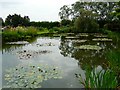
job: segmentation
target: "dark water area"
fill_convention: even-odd
[[[62,37],[39,37],[37,38],[33,41],[27,44],[21,45],[10,45],[8,44],[3,46],[2,50],[0,51],[2,54],[2,86],[5,87],[7,83],[6,79],[5,81],[6,70],[9,70],[10,68],[14,68],[19,65],[23,65],[23,67],[29,65],[35,65],[40,64],[44,65],[57,67],[60,71],[61,72],[60,75],[62,78],[58,79],[51,78],[42,82],[41,83],[42,88],[83,88],[83,85],[81,85],[77,77],[76,78],[76,74],[81,74],[84,79],[85,77],[85,68],[86,66],[90,66],[92,67],[94,66],[99,69],[106,69],[107,67],[107,63],[106,52],[107,52],[115,48],[117,48],[116,43],[111,39],[104,35],[98,34],[83,34],[73,35],[72,34]]]

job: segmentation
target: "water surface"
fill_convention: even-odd
[[[78,38],[74,38],[70,36],[66,38],[54,37],[55,38],[45,37],[39,37],[34,41],[28,44],[22,45],[4,45],[2,51],[1,49],[2,55],[2,69],[3,75],[2,80],[3,86],[5,86],[7,82],[4,78],[5,78],[6,70],[10,68],[15,68],[13,67],[23,64],[21,65],[36,64],[41,64],[45,65],[58,67],[61,71],[61,75],[62,79],[51,79],[41,82],[42,88],[83,88],[83,85],[81,85],[77,77],[76,78],[76,74],[82,74],[83,79],[84,78],[85,68],[88,64],[89,65],[103,68],[104,70],[106,68],[107,60],[105,56],[106,51],[115,48],[115,43],[111,41],[93,41],[92,39],[96,38],[94,35],[90,36],[85,35],[87,36],[82,35],[82,36],[77,35]],[[21,52],[20,51],[43,51],[50,51],[50,53],[48,53],[34,54],[34,57],[29,57],[28,59],[24,58],[21,59],[17,53],[17,52]],[[74,47],[80,46],[82,45],[96,45],[101,47],[103,49],[101,50],[91,50],[77,49]],[[83,41],[82,42],[79,40],[86,40],[85,42]],[[99,38],[101,37],[96,37]]]

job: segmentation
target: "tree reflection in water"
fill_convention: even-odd
[[[91,37],[89,40],[87,37],[87,42],[80,42],[78,41],[79,39],[75,42],[74,43],[75,39],[74,40],[72,39],[70,40],[69,38],[69,40],[66,38],[62,39],[61,38],[61,42],[59,47],[60,51],[61,54],[65,57],[70,57],[75,59],[79,61],[78,64],[84,71],[86,67],[86,66],[90,66],[91,68],[95,66],[98,67],[96,66],[100,66],[104,69],[107,68],[108,64],[107,59],[105,55],[106,55],[106,51],[108,51],[112,49],[112,47],[113,49],[115,45],[111,42],[96,42],[91,40]],[[85,50],[83,49],[84,50],[77,48],[77,49],[74,47],[79,46],[81,45],[97,45],[103,48],[102,50]],[[84,41],[86,39],[85,37]]]

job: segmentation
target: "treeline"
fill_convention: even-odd
[[[55,27],[60,27],[60,22],[55,21],[57,22],[49,22],[45,21],[43,22],[30,22],[30,26],[39,27],[48,28],[49,29]]]
[[[15,14],[13,15],[8,15],[6,19],[5,18],[5,23],[1,18],[0,20],[2,24],[2,26],[8,26],[12,27],[23,26],[28,26],[41,27],[50,29],[54,27],[64,27],[70,29],[68,28],[73,28],[73,30],[67,30],[65,31],[78,32],[99,32],[101,28],[102,29],[108,29],[114,31],[119,31],[120,29],[120,1],[118,2],[86,2],[78,1],[74,3],[68,6],[69,5],[64,5],[64,6],[60,8],[59,17],[60,15],[61,20],[60,22],[56,21],[57,22],[50,22],[46,21],[38,22],[31,22],[29,17],[27,16],[21,17],[23,16]]]
[[[51,28],[56,27],[60,27],[60,22],[57,21],[53,22],[44,21],[40,22],[33,22],[35,21],[31,22],[30,23],[30,19],[29,16],[26,16],[22,17],[21,15],[16,14],[12,15],[8,15],[6,19],[5,18],[5,23],[1,17],[0,20],[1,24],[4,28],[4,26],[16,27],[19,26],[23,26],[27,27],[28,26],[41,27],[50,29]]]
[[[118,2],[84,2],[80,0],[70,5],[64,5],[64,6],[60,8],[59,17],[60,15],[61,20],[72,20],[72,23],[73,21],[75,28],[78,30],[76,31],[89,32],[91,31],[92,33],[94,28],[96,30],[100,28],[104,28],[104,26],[105,26],[109,27],[106,29],[116,30],[116,28],[118,28],[117,30],[119,29],[120,31],[120,28],[116,27],[116,26],[120,25],[120,1]],[[114,26],[113,24],[114,22]]]

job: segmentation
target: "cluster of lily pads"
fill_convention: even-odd
[[[11,44],[14,45],[12,44],[21,45],[28,44],[30,42],[24,41],[19,41],[15,42],[9,42],[5,44]]]
[[[109,36],[105,35],[94,35],[95,37],[102,38],[107,38]]]
[[[91,40],[95,41],[112,41],[112,39],[106,38],[96,38]]]
[[[74,48],[79,49],[90,50],[99,50],[103,49],[99,46],[95,45],[82,45]]]
[[[87,41],[88,40],[72,40],[72,42],[74,42],[83,43]]]
[[[28,60],[26,59],[31,59],[31,58],[36,56],[42,54],[50,53],[51,51],[46,50],[40,51],[42,50],[36,51],[28,50],[24,50],[22,51],[18,51],[16,54],[18,55],[18,59],[23,59]]]
[[[6,86],[5,84],[4,88],[39,88],[43,87],[41,85],[42,82],[52,78],[55,79],[59,79],[63,78],[61,76],[61,70],[57,67],[45,65],[38,64],[40,65],[29,65],[23,66],[25,65],[19,65],[14,68],[7,69],[6,72],[5,77],[4,75],[6,82],[7,80]]]
[[[78,39],[80,37],[76,37],[74,36],[75,37],[70,36],[69,38],[68,36],[64,38],[69,39]]]
[[[54,46],[56,45],[50,42],[48,43],[40,44],[38,43],[35,45],[40,46]]]
[[[86,33],[82,33],[75,36],[85,37],[87,37],[90,36]]]

